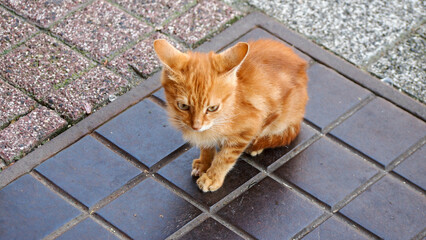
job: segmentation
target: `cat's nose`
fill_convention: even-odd
[[[197,131],[201,129],[202,126],[201,121],[196,120],[192,125],[192,128]]]

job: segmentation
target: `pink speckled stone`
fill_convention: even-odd
[[[148,21],[156,25],[160,25],[166,20],[183,11],[184,9],[192,4],[195,4],[195,1],[187,0],[175,0],[173,1],[167,0],[115,0],[117,3]]]
[[[88,53],[98,60],[101,61],[123,47],[127,44],[152,31],[152,28],[106,2],[96,1],[87,7],[75,13],[54,27],[52,31],[60,36],[65,40],[76,46],[80,49]]]
[[[113,95],[121,92],[121,89],[127,87],[128,81],[116,75],[102,67],[96,67],[84,75],[63,88],[56,91],[47,96],[46,101],[59,113],[73,120],[77,120],[85,114],[89,114],[99,105],[107,101],[110,95]]]
[[[37,29],[19,18],[15,16],[0,8],[0,53],[8,49],[13,45],[18,43],[37,31]]]
[[[161,64],[156,56],[153,48],[153,44],[154,40],[159,39],[165,39],[180,50],[183,51],[186,49],[180,45],[175,41],[160,33],[155,33],[148,38],[142,41],[127,51],[122,55],[110,62],[108,66],[113,68],[119,73],[131,79],[134,77],[134,70],[130,66],[134,68],[145,77],[146,77],[161,66]]]
[[[25,17],[38,24],[43,27],[47,27],[53,22],[64,16],[68,12],[80,4],[84,2],[84,0],[62,0],[58,1],[46,0],[0,0],[0,2],[12,9],[16,12]]]
[[[165,26],[165,31],[180,38],[191,45],[206,37],[210,33],[218,29],[227,22],[240,14],[239,12],[221,2],[216,0],[209,1],[201,1],[187,12],[178,18],[172,21]]]
[[[56,84],[61,84],[81,71],[89,67],[89,61],[54,39],[44,34],[40,34],[25,43],[25,44],[0,58],[0,74],[8,81],[32,94],[37,98],[40,99],[53,89]]]
[[[58,116],[54,111],[50,110],[43,106],[41,106],[32,111],[28,115],[24,116],[4,129],[0,131],[0,157],[8,163],[13,162],[14,158],[29,152],[33,148],[49,137],[57,131],[65,126],[67,122]]]
[[[4,126],[4,125],[8,123],[16,117],[28,113],[36,104],[36,102],[27,96],[17,89],[5,82],[0,79],[0,128]]]

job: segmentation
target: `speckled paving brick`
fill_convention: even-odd
[[[150,32],[152,28],[108,3],[100,1],[96,1],[87,7],[73,14],[52,28],[52,31],[57,34],[70,43],[77,46],[79,49],[87,52],[95,58],[101,61],[106,58],[132,41]]]
[[[89,61],[71,50],[51,37],[44,34],[40,34],[28,41],[24,45],[4,56],[0,60],[0,75],[10,82],[24,89],[35,96],[36,98],[40,99],[58,84],[63,84],[66,80],[71,78],[89,66]]]
[[[19,120],[0,131],[0,157],[10,163],[17,157],[30,151],[34,147],[46,139],[60,129],[65,126],[67,122],[59,117],[54,111],[50,110],[43,106],[37,108],[26,116],[20,118]]]
[[[125,52],[124,54],[110,62],[108,65],[114,69],[119,73],[131,79],[135,77],[135,73],[136,71],[144,77],[146,77],[161,66],[160,62],[156,56],[153,48],[153,44],[154,40],[159,39],[165,39],[180,50],[183,51],[186,49],[180,45],[175,41],[171,39],[163,34],[159,33],[155,33],[148,38],[142,41],[130,49]]]
[[[128,81],[116,75],[102,67],[98,66],[90,71],[86,74],[62,88],[53,92],[46,97],[45,101],[61,114],[75,121],[83,115],[92,113],[95,108],[109,99],[110,95],[112,97],[121,92],[123,88],[127,86]]]
[[[4,4],[9,7],[21,15],[28,18],[41,26],[46,27],[53,22],[64,16],[68,12],[82,3],[86,0],[62,0],[58,1],[46,0],[37,1],[31,0],[22,0],[18,1],[14,0],[0,0]]]
[[[212,1],[202,1],[178,18],[172,21],[165,26],[165,31],[180,38],[190,45],[192,45],[205,37],[210,33],[218,29],[227,22],[240,14],[239,12],[224,4],[218,1],[214,0]]]
[[[36,104],[36,102],[27,96],[17,89],[5,82],[0,79],[0,128],[1,128],[12,120],[16,117],[25,114],[31,110]]]
[[[135,13],[146,20],[156,25],[161,25],[164,21],[169,19],[180,12],[184,11],[185,8],[195,3],[195,1],[187,0],[176,0],[172,1],[168,0],[140,0],[136,1],[132,0],[113,0],[125,8],[134,13]]]
[[[0,8],[0,55],[4,51],[9,48],[13,45],[18,43],[33,33],[37,31],[37,29],[19,18],[15,16]]]

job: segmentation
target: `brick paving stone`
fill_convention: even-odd
[[[127,44],[152,31],[152,28],[106,2],[100,1],[96,1],[87,7],[73,14],[52,28],[52,31],[81,50],[87,52],[97,60],[104,62],[103,58],[107,58],[118,50],[122,48]]]
[[[138,1],[130,0],[113,0],[125,8],[134,13],[138,15],[148,21],[156,25],[161,25],[167,20],[171,18],[181,12],[187,7],[195,3],[193,0],[177,0],[173,1],[165,0],[136,0]]]
[[[190,45],[192,45],[204,38],[210,33],[217,30],[227,22],[241,14],[239,12],[224,4],[216,0],[209,1],[205,0],[199,2],[196,6],[192,8],[178,18],[168,23],[163,29],[168,33],[176,36],[183,40]]]
[[[8,81],[34,95],[36,98],[41,99],[57,85],[62,84],[89,66],[90,62],[73,51],[46,34],[40,34],[25,43],[25,44],[6,55],[0,58],[0,74]]]
[[[65,126],[67,122],[58,116],[54,111],[50,110],[43,106],[40,106],[27,115],[22,117],[17,121],[0,131],[0,157],[10,163],[14,160],[14,158],[26,153],[56,132]]]
[[[0,79],[0,129],[5,125],[15,118],[19,116],[27,113],[36,106],[37,103],[17,89],[5,82]]]
[[[365,182],[378,172],[372,165],[351,152],[326,138],[322,138],[286,163],[276,171],[277,175],[295,184],[330,206],[334,205],[343,198]]]
[[[181,134],[170,126],[166,112],[161,108],[152,102],[145,100],[128,109],[117,117],[106,123],[96,131],[108,139],[121,148],[125,150],[135,157],[147,166],[151,166],[184,144]]]
[[[235,233],[225,227],[213,219],[212,218],[208,218],[208,219],[196,227],[188,233],[181,238],[179,239],[185,239],[189,240],[192,239],[198,239],[221,240],[237,240],[243,239]]]
[[[193,148],[167,165],[159,171],[160,174],[177,186],[199,201],[208,206],[211,206],[237,188],[258,173],[258,171],[247,163],[239,159],[237,163],[231,171],[227,175],[223,186],[215,192],[204,193],[200,191],[196,183],[196,178],[191,176],[192,166],[192,160],[199,158],[200,151],[196,148]]]
[[[62,240],[77,240],[75,239],[85,240],[106,239],[108,240],[119,239],[116,237],[110,232],[92,220],[92,219],[89,218],[79,223],[63,234],[61,235],[57,238],[55,239]]]
[[[138,73],[145,77],[149,76],[152,73],[160,68],[161,64],[156,55],[153,48],[153,44],[154,40],[159,39],[165,39],[180,50],[183,51],[186,49],[180,45],[180,44],[161,33],[155,33],[148,38],[147,38],[128,50],[122,55],[109,62],[108,66],[114,69],[119,73],[128,78],[131,79],[135,78],[135,72],[132,68],[136,69]]]
[[[308,74],[309,78],[308,87],[309,100],[306,109],[305,118],[322,128],[326,127],[340,116],[355,106],[368,96],[370,92],[360,87],[337,73],[331,69],[319,64],[315,64],[308,69]]]
[[[130,163],[123,159],[100,143],[91,137],[87,136],[73,145],[46,161],[35,169],[43,175],[87,206],[91,207],[97,202],[104,198],[138,175],[140,171]]]
[[[37,29],[19,18],[15,16],[0,8],[0,54],[7,49],[23,40],[27,37],[36,32]]]
[[[96,107],[108,100],[110,96],[121,93],[128,84],[128,81],[116,75],[102,67],[99,66],[94,68],[84,75],[67,85],[49,94],[43,101],[46,102],[59,113],[73,120],[77,120],[85,114],[89,114],[93,112]]]
[[[388,175],[383,178],[373,185],[343,208],[341,212],[365,228],[382,238],[387,239],[410,239],[423,230],[426,225],[426,199],[423,194],[409,188],[403,183]]]
[[[80,211],[65,202],[62,198],[55,194],[42,184],[28,174],[21,177],[4,188],[0,190],[0,207],[1,211],[0,218],[0,227],[1,239],[42,239],[49,234],[61,226],[80,214]]]
[[[301,197],[297,194],[281,185],[270,178],[266,178],[241,195],[219,211],[218,214],[246,231],[259,239],[289,239],[294,235],[305,227],[322,214],[322,210],[307,199]]]
[[[66,13],[73,9],[85,1],[83,0],[63,0],[59,1],[43,0],[39,1],[29,0],[22,0],[18,1],[12,0],[0,0],[0,2],[17,12],[18,14],[22,15],[27,18],[41,26],[46,28],[52,23],[57,20],[66,15]]]
[[[426,145],[424,145],[395,168],[394,171],[406,178],[425,190],[426,190],[426,163],[425,159],[426,153]]]
[[[426,136],[426,123],[416,118],[392,104],[380,98],[376,98],[365,106],[330,132],[335,136],[368,156],[384,165],[388,164],[410,147],[416,143],[422,138]]]
[[[345,223],[338,218],[334,216],[327,220],[302,239],[310,240],[333,239],[356,240],[367,239],[371,239],[366,236],[358,230]]]
[[[178,197],[154,180],[150,178],[145,180],[129,191],[122,195],[105,207],[98,211],[100,215],[134,239],[164,239],[190,221],[202,212],[184,200]]]
[[[270,149],[266,149],[259,155],[255,157],[253,157],[247,154],[244,154],[245,158],[248,158],[264,167],[265,169],[280,158],[282,157],[291,151],[299,147],[309,139],[315,135],[316,131],[307,125],[303,123],[302,123],[301,127],[301,131],[299,135],[297,137],[291,144],[287,146]]]

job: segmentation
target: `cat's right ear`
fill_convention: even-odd
[[[189,57],[187,54],[181,52],[174,47],[164,39],[159,39],[154,41],[154,49],[158,57],[165,67],[166,67],[173,72],[180,69],[183,65],[185,63],[186,63]]]

